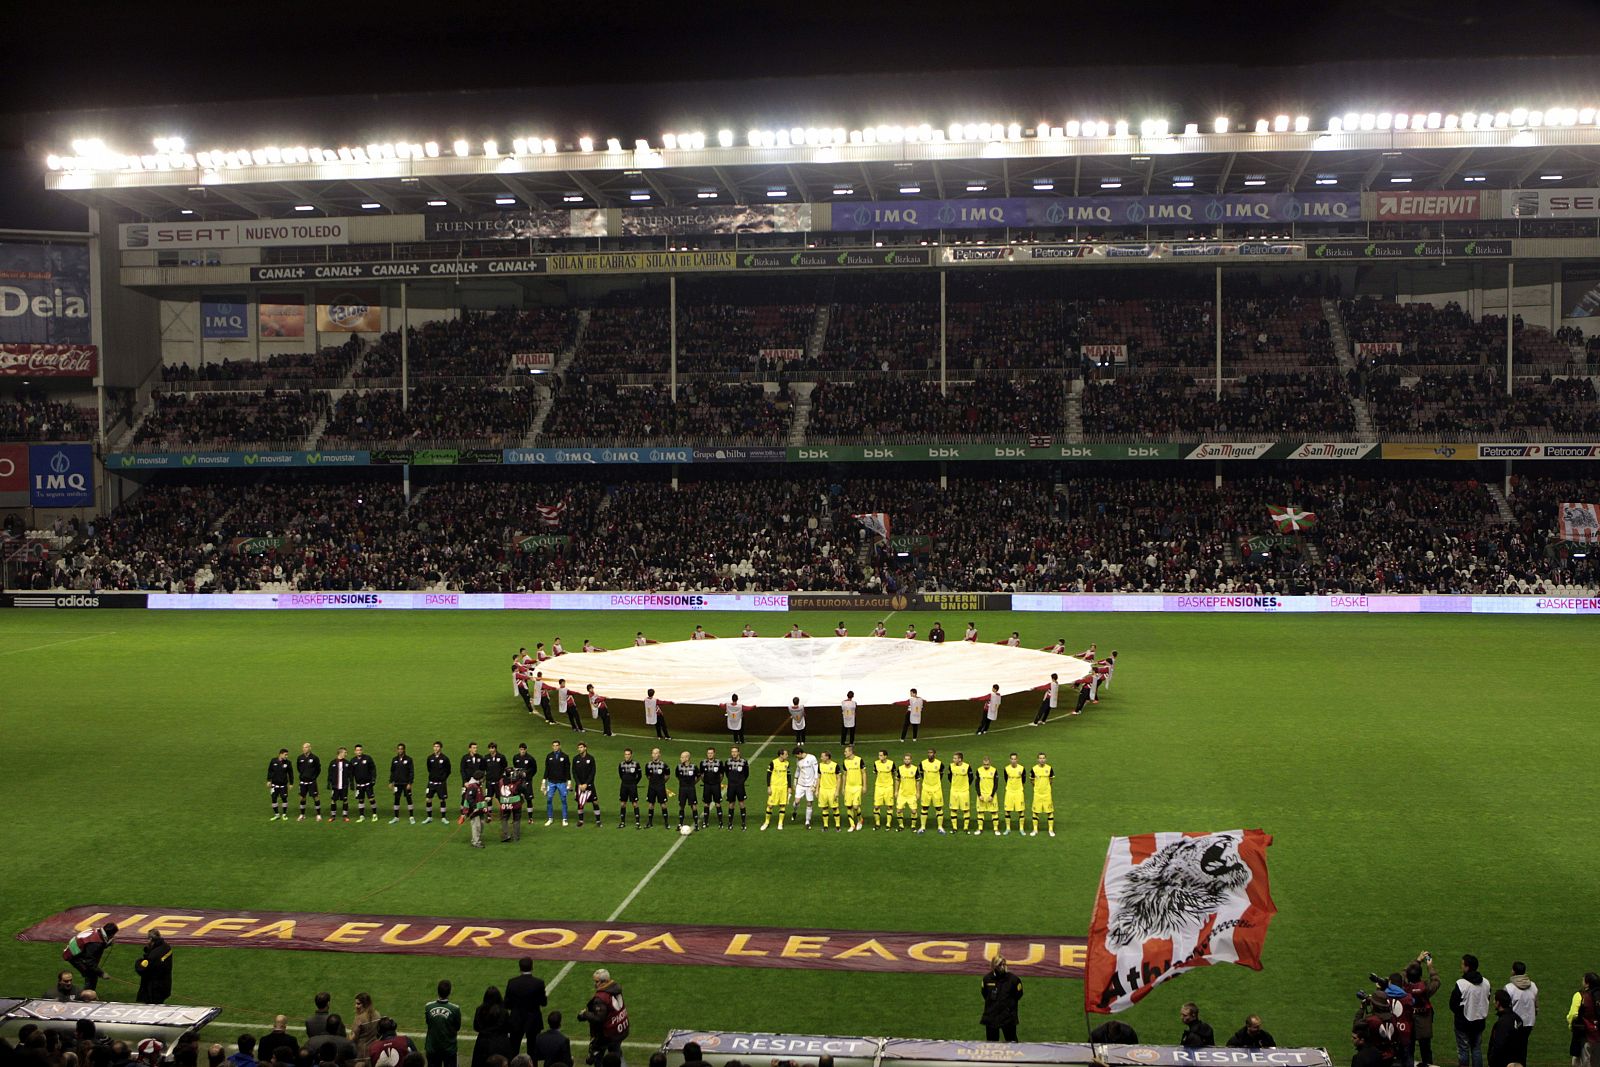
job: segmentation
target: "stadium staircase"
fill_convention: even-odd
[[[804,445],[812,407],[811,396],[816,386],[816,382],[799,382],[790,384],[792,398],[791,423],[788,441],[789,446]]]
[[[1082,391],[1085,383],[1079,378],[1074,378],[1069,384],[1063,413],[1066,438],[1067,443],[1081,443],[1083,439],[1082,410]]]
[[[1340,368],[1347,374],[1357,369],[1352,349],[1337,301],[1331,298],[1323,298],[1321,304],[1324,317],[1329,326],[1331,343]],[[1351,403],[1357,440],[1374,442],[1377,438],[1373,425],[1370,409],[1365,398],[1360,396],[1352,396]]]
[[[520,447],[527,448],[534,447],[537,438],[553,407],[555,390],[549,383],[564,375],[574,361],[576,353],[580,348],[592,315],[592,309],[584,308],[578,311],[576,327],[571,345],[558,354],[551,374],[547,378],[527,432],[520,443]]]
[[[1483,482],[1485,487],[1494,504],[1498,517],[1499,524],[1508,525],[1514,523],[1514,515],[1508,500],[1500,486],[1489,482]]]
[[[328,397],[327,411],[320,417],[305,441],[304,448],[308,451],[315,451],[320,447],[321,439],[336,407],[345,394],[360,387],[356,372],[365,364],[366,347],[362,347],[341,378],[337,386],[327,391]]]
[[[821,284],[812,330],[806,345],[806,358],[814,362],[820,361],[824,352],[826,338],[830,321],[830,309],[835,287],[835,280],[830,274]]]

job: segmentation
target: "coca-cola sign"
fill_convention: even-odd
[[[0,344],[0,376],[23,377],[94,377],[98,370],[97,347],[90,345]]]

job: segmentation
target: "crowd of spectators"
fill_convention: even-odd
[[[1046,474],[952,477],[945,489],[932,477],[830,479],[752,474],[671,482],[646,475],[535,480],[501,471],[453,472],[406,499],[396,479],[281,473],[252,483],[215,474],[212,481],[156,481],[115,512],[97,521],[66,551],[17,564],[19,586],[190,591],[253,589],[445,589],[468,591],[564,590],[1229,592],[1284,593],[1539,593],[1600,588],[1600,563],[1555,541],[1559,502],[1600,500],[1600,482],[1524,477],[1512,488],[1509,523],[1486,486],[1474,480],[1387,476],[1317,469],[1312,474],[1270,473],[1212,483],[1211,477],[1075,477]],[[852,517],[881,510],[920,547],[891,554]],[[1318,526],[1304,537],[1277,537],[1267,507],[1286,503],[1318,514]]]
[[[432,321],[411,328],[406,355],[407,374],[416,379],[435,377],[468,377],[499,378],[512,369],[513,356],[519,353],[548,353],[555,357],[572,346],[578,318],[574,310],[563,306],[518,310],[503,309],[491,312],[464,312],[457,318]],[[397,330],[386,333],[368,348],[356,376],[358,380],[399,378],[401,371],[401,344]]]
[[[1086,383],[1081,398],[1082,425],[1085,435],[1128,438],[1204,434],[1272,434],[1316,436],[1353,431],[1355,418],[1346,378],[1338,373],[1301,372],[1252,374],[1239,381],[1224,381],[1221,396],[1216,395],[1214,382],[1195,379],[1190,373],[1168,370]]]
[[[430,443],[460,442],[477,447],[505,447],[517,444],[525,436],[538,402],[535,386],[507,387],[423,381],[411,388],[404,404],[399,389],[352,390],[344,395],[334,406],[320,444],[386,444],[405,447]]]
[[[905,276],[874,278],[852,275],[840,279],[828,312],[828,324],[820,364],[833,371],[938,370],[939,338],[939,298],[932,278]]]
[[[261,392],[234,391],[201,393],[159,392],[152,395],[152,407],[139,424],[133,440],[134,445],[155,448],[186,448],[201,445],[220,448],[259,445],[287,448],[300,448],[328,407],[328,392],[305,389],[291,390],[269,388]]]
[[[673,403],[669,387],[658,385],[617,387],[605,382],[592,382],[576,372],[556,388],[551,409],[540,431],[540,444],[553,445],[607,444],[784,444],[788,440],[790,417],[786,394],[766,391],[761,384],[739,384],[689,380],[680,383],[677,403]]]
[[[1357,348],[1354,353],[1363,366],[1504,365],[1506,326],[1505,315],[1484,315],[1476,320],[1454,300],[1440,306],[1420,302],[1400,303],[1365,297],[1341,302],[1340,311],[1352,344],[1371,343],[1399,344],[1399,351],[1362,352]],[[1514,363],[1530,364],[1561,364],[1573,360],[1571,331],[1561,330],[1553,333],[1542,327],[1529,325],[1517,314],[1512,321]],[[1582,344],[1580,331],[1576,343]]]
[[[51,400],[41,391],[24,387],[16,390],[14,394],[0,399],[0,441],[76,441],[93,440],[97,434],[98,418],[96,410],[68,401]]]
[[[936,382],[888,379],[869,383],[820,381],[812,392],[807,442],[914,442],[936,437],[943,440],[972,439],[1018,441],[1029,435],[1059,435],[1064,427],[1065,382],[1060,374],[1046,372],[1036,377],[1018,380],[988,379],[950,384],[948,394],[942,394]]]
[[[1492,370],[1469,373],[1430,373],[1413,378],[1391,373],[1374,374],[1368,379],[1367,389],[1374,426],[1382,434],[1432,436],[1490,435],[1511,441],[1567,436],[1593,437],[1600,433],[1600,409],[1593,381],[1587,377],[1523,379],[1516,382],[1513,395],[1506,396],[1503,381]]]
[[[344,345],[327,347],[315,352],[274,354],[262,359],[221,360],[190,365],[186,363],[162,364],[162,379],[164,383],[221,382],[276,382],[329,381],[342,379],[364,348],[362,339],[353,336]]]

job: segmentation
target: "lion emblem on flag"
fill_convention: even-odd
[[[1153,939],[1167,939],[1197,930],[1228,901],[1242,894],[1252,879],[1251,871],[1238,855],[1239,839],[1229,833],[1181,839],[1159,849],[1143,862],[1131,868],[1117,887],[1106,886],[1110,921],[1106,939],[1109,946],[1119,948]]]
[[[1566,503],[1562,505],[1564,523],[1570,530],[1585,531],[1594,531],[1596,527],[1596,517],[1591,505]]]

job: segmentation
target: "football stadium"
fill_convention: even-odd
[[[1595,1067],[1600,1056],[1600,896],[1593,874],[1600,634],[1600,66],[1567,50],[1512,69],[1470,65],[1447,86],[1392,56],[1381,80],[1313,64],[1235,80],[1175,62],[1159,93],[1132,68],[991,75],[885,65],[912,80],[685,78],[583,76],[488,94],[435,68],[438,93],[361,95],[332,80],[238,99],[104,76],[103,96],[6,115],[14,143],[0,234],[0,681],[13,858],[0,868],[0,1067],[514,1067],[1010,1063],[1262,1067]]]

